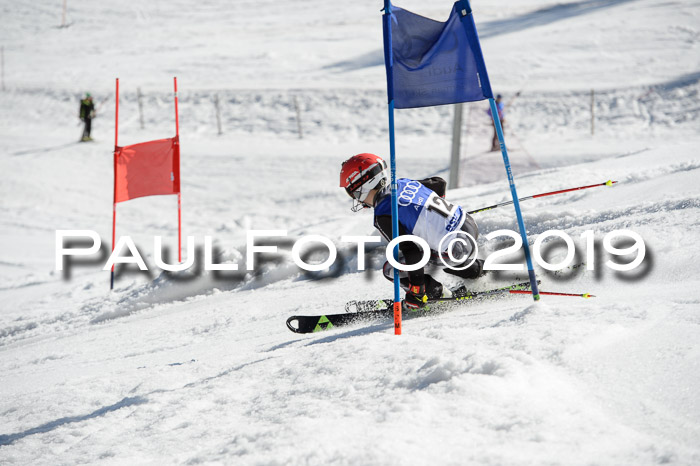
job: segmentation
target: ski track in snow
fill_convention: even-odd
[[[339,241],[343,235],[372,235],[371,214],[349,212],[349,198],[336,186],[340,162],[356,152],[388,153],[379,7],[370,1],[345,5],[341,17],[335,5],[315,1],[298,3],[280,13],[272,2],[141,3],[129,0],[116,5],[69,4],[67,27],[58,28],[54,6],[14,4],[0,36],[4,48],[6,89],[0,95],[0,222],[2,235],[0,263],[0,464],[283,464],[288,465],[521,464],[700,464],[700,325],[698,143],[700,64],[697,2],[622,1],[558,2],[543,0],[473,4],[494,89],[504,93],[507,105],[506,138],[519,196],[616,179],[618,184],[522,202],[530,243],[549,229],[563,230],[575,240],[581,261],[585,258],[584,231],[593,230],[596,241],[595,272],[580,268],[557,275],[538,269],[542,290],[596,294],[592,299],[543,297],[536,305],[526,296],[474,301],[444,314],[405,318],[402,337],[394,337],[392,322],[377,319],[319,334],[295,335],[283,325],[288,315],[342,312],[346,300],[390,297],[391,288],[381,275],[382,248],[368,254],[368,272],[357,272],[355,249]],[[120,145],[173,136],[174,124],[170,75],[179,77],[184,235],[195,235],[200,268],[204,235],[213,235],[220,262],[239,263],[238,273],[142,273],[130,267],[117,273],[115,291],[108,294],[109,273],[101,270],[109,252],[112,185],[113,78],[120,75]],[[492,129],[483,102],[466,106],[459,185],[446,196],[469,210],[511,199],[500,153],[488,152]],[[450,106],[396,112],[399,176],[448,176],[452,111]],[[160,235],[174,257],[176,204],[170,195],[119,204],[117,235],[131,235],[149,265],[154,264],[153,235]],[[290,261],[291,242],[306,234],[321,234],[335,242],[346,261],[314,278],[303,274]],[[100,257],[75,264],[67,274],[54,269],[56,229],[95,229],[103,240]],[[623,228],[643,236],[648,254],[639,272],[616,273],[606,267],[602,237]],[[245,232],[254,229],[287,229],[278,256],[260,258],[254,274],[245,270]],[[483,236],[498,229],[517,229],[512,207],[477,213],[481,257],[500,247]],[[93,144],[78,144],[77,99],[82,89],[94,91],[98,105]],[[483,290],[524,278],[525,272],[490,274],[469,287]],[[408,0],[401,6],[440,19],[448,6]],[[145,129],[139,128],[137,87],[143,91]],[[217,135],[213,98],[221,104],[223,135]],[[300,106],[304,139],[298,136],[294,98]],[[591,89],[595,89],[595,135],[591,135]],[[548,260],[556,262],[565,252],[554,247]]]

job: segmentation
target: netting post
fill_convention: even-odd
[[[63,1],[62,12],[62,17],[61,26],[59,27],[63,28],[66,27],[66,16],[67,4],[67,0],[65,0]]]
[[[178,214],[178,261],[182,263],[181,248],[181,189],[179,189],[177,194]],[[179,142],[179,123],[178,110],[177,79],[178,78],[174,77],[174,91],[175,113],[176,135],[176,141],[178,145],[178,154],[180,149]]]
[[[463,111],[463,103],[454,104],[454,114],[452,140],[452,147],[450,168],[449,181],[449,188],[454,189],[459,187],[459,168],[460,162],[461,142]]]
[[[138,87],[137,90],[138,103],[139,113],[140,127],[141,129],[145,129],[145,127],[143,109],[142,95],[140,87]]]
[[[593,137],[595,130],[595,93],[594,89],[591,89],[590,98],[590,103],[591,123],[590,125],[591,129],[591,134]]]
[[[300,107],[298,102],[298,98],[295,94],[293,97],[293,104],[295,109],[297,124],[298,133],[299,139],[303,139],[303,135],[301,118],[301,114]]]
[[[0,75],[1,87],[2,91],[5,91],[5,82],[4,75],[5,75],[4,68],[5,70],[4,63],[4,46],[3,46],[1,47],[0,48]]]
[[[218,131],[218,135],[222,135],[222,129],[220,111],[220,104],[219,95],[215,94],[214,102],[216,113],[217,127]]]
[[[115,247],[116,212],[117,182],[117,168],[118,146],[118,126],[119,104],[119,78],[116,78],[115,111],[115,144],[113,161],[114,169],[114,182],[113,205],[113,217],[112,240],[112,254]],[[115,264],[113,264],[111,270],[110,290],[113,290],[114,280]]]

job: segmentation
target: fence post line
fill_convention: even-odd
[[[450,169],[449,180],[449,188],[454,189],[459,187],[459,174],[460,156],[461,142],[463,107],[463,103],[454,104],[454,113],[452,137],[452,145]]]
[[[303,139],[303,135],[300,109],[297,96],[295,94],[293,97],[293,102],[295,110],[296,116],[299,139]]]

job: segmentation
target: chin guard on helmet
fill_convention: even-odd
[[[362,187],[355,191],[349,191],[346,187],[346,191],[353,200],[353,205],[350,211],[357,212],[366,208],[374,207],[374,205],[367,204],[367,203],[359,199],[367,199],[370,190],[365,193],[362,192]],[[383,189],[386,185],[386,179],[382,179],[377,187],[377,192],[373,200],[373,204],[376,204],[376,202],[378,195]]]

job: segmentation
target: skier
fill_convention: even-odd
[[[438,176],[421,180],[415,180],[403,178],[397,180],[399,235],[417,235],[427,242],[431,249],[431,263],[445,267],[444,272],[466,279],[475,279],[483,274],[483,260],[476,259],[471,266],[463,270],[452,268],[469,262],[474,246],[465,233],[471,235],[475,241],[478,236],[478,227],[472,218],[459,206],[444,200],[447,182]],[[355,213],[364,208],[374,208],[374,225],[388,242],[392,237],[391,196],[386,162],[375,154],[364,153],[353,156],[341,165],[340,184],[354,201],[352,209]],[[407,293],[403,305],[412,310],[423,308],[428,299],[451,296],[450,290],[421,269],[409,272],[401,272],[400,284]],[[418,264],[424,255],[419,245],[410,241],[404,241],[399,244],[399,249],[403,256],[403,263],[410,265]],[[384,275],[393,282],[393,267],[387,262],[384,266]],[[452,252],[453,261],[446,252],[455,236],[463,241],[454,241]],[[447,235],[451,235],[441,245],[440,241]],[[446,263],[439,260],[440,255]]]
[[[502,101],[502,97],[499,93],[496,97],[495,101],[498,113],[498,117],[500,121],[502,130],[505,135],[505,129],[504,125],[505,121],[505,114],[504,110],[506,105]],[[494,122],[493,128],[494,132],[493,134],[491,151],[496,151],[500,150],[500,145],[495,125]],[[487,112],[490,118],[492,114],[490,107]]]
[[[81,140],[83,142],[92,140],[90,135],[91,131],[91,121],[95,116],[95,108],[92,97],[90,93],[86,93],[85,98],[81,100],[80,105],[79,116],[81,120],[85,123],[84,128],[83,134]]]

